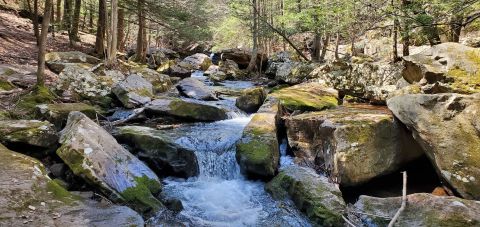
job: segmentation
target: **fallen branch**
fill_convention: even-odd
[[[347,224],[352,227],[358,227],[354,224],[348,219],[344,216],[342,214],[342,217]]]
[[[390,222],[388,226],[388,227],[392,227],[399,217],[404,210],[406,206],[407,198],[406,193],[407,195],[407,173],[405,170],[403,173],[403,182],[402,197],[402,201],[401,206],[398,210],[395,215]]]
[[[141,114],[143,113],[145,108],[139,108],[134,110],[133,109],[133,114],[129,115],[128,117],[124,119],[111,122],[112,127],[113,126],[117,126],[117,125],[125,123],[131,120],[136,118]]]

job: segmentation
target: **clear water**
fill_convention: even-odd
[[[250,120],[250,117],[240,117],[228,120],[205,124],[197,124],[168,131],[176,140],[176,142],[194,150],[198,158],[200,169],[200,176],[188,179],[169,178],[165,180],[164,195],[168,198],[176,198],[182,201],[184,208],[176,217],[176,221],[188,226],[307,226],[311,226],[306,218],[302,215],[288,202],[275,202],[264,189],[264,183],[245,180],[241,174],[235,158],[235,142],[241,137],[243,129]]]

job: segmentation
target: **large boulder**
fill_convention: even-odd
[[[50,52],[45,55],[45,61],[50,70],[58,74],[64,70],[64,68],[70,65],[76,65],[83,68],[89,68],[101,62],[101,60],[97,58],[78,51],[74,51],[70,52]]]
[[[463,198],[480,200],[480,94],[471,95],[447,94],[428,95],[424,94],[418,94],[416,95],[404,95],[393,98],[388,101],[388,106],[395,116],[411,130],[415,139],[419,143],[433,163],[441,177],[459,193]]]
[[[314,82],[297,85],[272,92],[269,96],[274,97],[279,100],[281,105],[290,111],[296,111],[294,110],[305,111],[309,111],[322,110],[332,108],[338,106],[338,92],[331,88],[326,87],[322,84]]]
[[[173,85],[173,84],[169,76],[164,74],[161,74],[154,70],[142,67],[132,68],[131,72],[139,75],[145,79],[152,84],[153,88],[153,92],[154,94],[161,93],[168,91]]]
[[[153,97],[153,88],[152,84],[139,75],[137,74],[133,74],[129,76],[124,80],[118,83],[113,86],[112,91],[122,103],[124,107],[129,108],[134,108],[145,104],[151,101],[151,97]]]
[[[480,226],[480,202],[476,201],[462,199],[455,197],[448,197],[437,196],[430,194],[420,193],[418,194],[412,194],[407,196],[407,204],[394,226],[402,227],[419,226],[425,227],[430,226]],[[359,223],[355,224],[369,223],[369,226],[387,226],[390,221],[401,206],[401,197],[387,198],[378,198],[367,196],[361,196],[353,207],[354,211],[358,211]]]
[[[471,94],[480,92],[480,49],[469,47],[456,43],[443,43],[434,46],[417,54],[404,57],[405,70],[402,72],[404,78],[410,83],[420,83],[423,92],[431,94],[438,93],[454,93]]]
[[[413,139],[410,134],[394,117],[387,108],[368,106],[347,106],[318,112],[314,112],[292,116],[286,119],[286,124],[288,140],[298,163],[305,163],[309,166],[314,166],[324,169],[333,181],[345,186],[351,186],[364,183],[376,177],[390,173],[398,169],[405,163],[421,156],[423,152]]]
[[[56,128],[60,130],[64,127],[67,121],[68,116],[70,112],[77,111],[81,112],[88,116],[89,118],[94,119],[97,117],[97,112],[98,112],[96,108],[90,105],[83,103],[56,103],[52,104],[42,104],[36,106],[36,116],[40,118],[48,121],[55,125]]]
[[[210,101],[219,100],[216,96],[204,83],[199,80],[195,78],[190,77],[182,80],[176,86],[181,95],[185,96],[186,97],[195,99],[199,100]]]
[[[253,113],[257,111],[261,106],[264,102],[267,96],[267,94],[266,90],[262,87],[257,87],[253,88],[249,88],[242,91],[242,95],[236,99],[236,101],[235,105],[240,109],[248,113]]]
[[[44,166],[39,161],[32,158],[9,150],[0,144],[0,181],[3,182],[0,188],[0,226],[22,226],[26,225],[43,226],[106,226],[110,225],[121,226],[144,226],[142,217],[128,207],[122,206],[101,204],[70,193],[61,186],[55,181],[49,178]]]
[[[178,98],[166,97],[161,97],[151,102],[146,106],[145,111],[148,113],[158,115],[167,115],[178,118],[183,119],[194,121],[215,121],[224,120],[228,118],[227,112],[223,109],[215,106],[189,100],[183,100]]]
[[[176,144],[169,136],[161,131],[146,127],[136,126],[126,126],[118,129],[118,133],[116,135],[120,142],[125,143],[133,147],[138,156],[149,164],[150,167],[160,175],[167,176],[171,175],[186,178],[198,175],[199,169],[197,159],[193,151]]]
[[[195,54],[187,57],[181,61],[185,64],[191,65],[191,69],[196,70],[200,70],[204,71],[207,70],[212,63],[211,59],[207,55],[199,53],[197,53]]]
[[[44,148],[50,148],[56,144],[58,139],[57,133],[54,127],[51,123],[46,121],[30,120],[0,120],[0,142],[8,144],[20,144],[39,147]]]
[[[277,126],[280,120],[280,108],[278,104],[278,100],[271,98],[262,107],[259,112],[255,114],[245,128],[241,139],[236,143],[236,158],[242,172],[251,178],[269,179],[276,175],[279,165],[279,146],[277,134]]]
[[[292,200],[299,210],[303,212],[311,221],[314,226],[345,226],[342,216],[346,208],[345,202],[343,201],[342,194],[337,185],[329,182],[328,178],[321,175],[316,174],[314,170],[308,168],[295,166],[289,166],[280,172],[273,180],[266,184],[265,188],[275,199],[280,200],[288,198]]]
[[[243,69],[247,68],[250,62],[252,54],[251,50],[242,49],[238,48],[233,48],[235,49],[227,49],[223,50],[218,53],[222,56],[222,60],[231,60],[238,64],[238,66],[242,69]],[[256,60],[257,66],[258,67],[267,65],[268,57],[264,54],[258,51]]]
[[[320,66],[311,72],[311,78],[315,78],[326,85],[334,88],[339,91],[342,95],[348,95],[362,99],[366,102],[369,102],[377,104],[385,104],[386,100],[391,93],[397,90],[397,81],[402,78],[402,74],[403,66],[400,64],[391,64],[384,62],[370,62],[366,61],[364,62],[349,63],[347,62],[333,62]]]
[[[86,100],[92,103],[107,107],[109,106],[112,100],[109,96],[111,93],[111,89],[115,83],[117,83],[125,79],[124,75],[110,71],[103,76],[97,75],[90,71],[74,65],[72,66],[67,66],[60,74],[55,88],[60,93],[62,97],[71,97],[72,100],[80,102]]]
[[[86,116],[79,112],[73,112],[69,115],[67,126],[62,130],[59,142],[63,145],[56,152],[59,157],[68,165],[75,175],[81,177],[90,184],[96,187],[114,201],[124,201],[140,212],[144,212],[152,210],[158,210],[163,207],[160,201],[155,198],[155,195],[161,191],[161,184],[155,173],[136,157],[118,143],[109,133]]]
[[[299,84],[303,82],[307,82],[309,79],[313,79],[311,73],[317,66],[317,64],[304,63],[298,62],[286,62],[282,63],[277,63],[276,67],[275,80],[279,81],[279,82],[293,85],[295,84]],[[272,70],[274,69],[269,69]]]

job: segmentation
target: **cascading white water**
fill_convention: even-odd
[[[176,142],[195,151],[197,156],[201,175],[186,180],[173,178],[166,179],[164,191],[167,198],[176,198],[182,201],[184,209],[178,216],[179,220],[190,226],[266,226],[270,225],[279,226],[310,226],[309,222],[298,211],[288,204],[274,201],[264,190],[264,183],[249,181],[242,176],[235,158],[235,143],[241,137],[243,129],[249,121],[251,117],[242,117],[228,120],[205,124],[197,124],[193,126],[171,130],[169,134],[177,136]]]

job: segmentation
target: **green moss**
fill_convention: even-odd
[[[470,51],[466,51],[466,53],[468,60],[472,61],[477,67],[480,67],[480,51],[472,50]]]
[[[324,110],[338,106],[338,102],[337,98],[330,94],[325,92],[319,91],[311,91],[308,89],[304,90],[302,89],[286,88],[272,93],[272,96],[279,99],[282,106],[283,106],[291,111],[297,110],[306,111]]]
[[[144,212],[151,210],[158,211],[164,205],[160,201],[153,196],[152,193],[156,194],[161,191],[161,187],[160,183],[155,180],[151,179],[145,176],[135,178],[136,186],[128,188],[120,193],[123,198],[137,210]]]
[[[190,118],[198,120],[212,121],[226,119],[227,117],[225,111],[212,106],[203,105],[195,103],[190,103],[179,99],[175,99],[169,104],[170,112],[171,114],[179,117]]]
[[[267,163],[271,161],[273,157],[272,156],[272,150],[269,143],[266,143],[260,139],[256,138],[255,138],[250,141],[246,143],[241,143],[237,144],[237,151],[241,154],[243,158],[247,159],[249,163],[255,165],[259,165]]]
[[[80,199],[80,197],[79,196],[75,196],[73,195],[54,180],[51,180],[47,182],[47,190],[55,199],[63,202],[67,204],[70,204]]]
[[[11,90],[15,88],[15,86],[9,82],[5,80],[0,79],[0,91],[7,91]]]
[[[47,88],[47,87],[44,86],[38,87],[39,86],[35,87],[33,91],[28,94],[21,97],[16,107],[20,109],[21,110],[31,113],[32,111],[37,105],[42,104],[46,104],[51,103],[56,99],[56,95]]]
[[[474,74],[466,71],[457,67],[458,68],[451,69],[446,73],[447,77],[451,77],[455,81],[450,85],[454,92],[464,93],[469,94],[476,93],[480,92],[480,71],[479,71]]]

